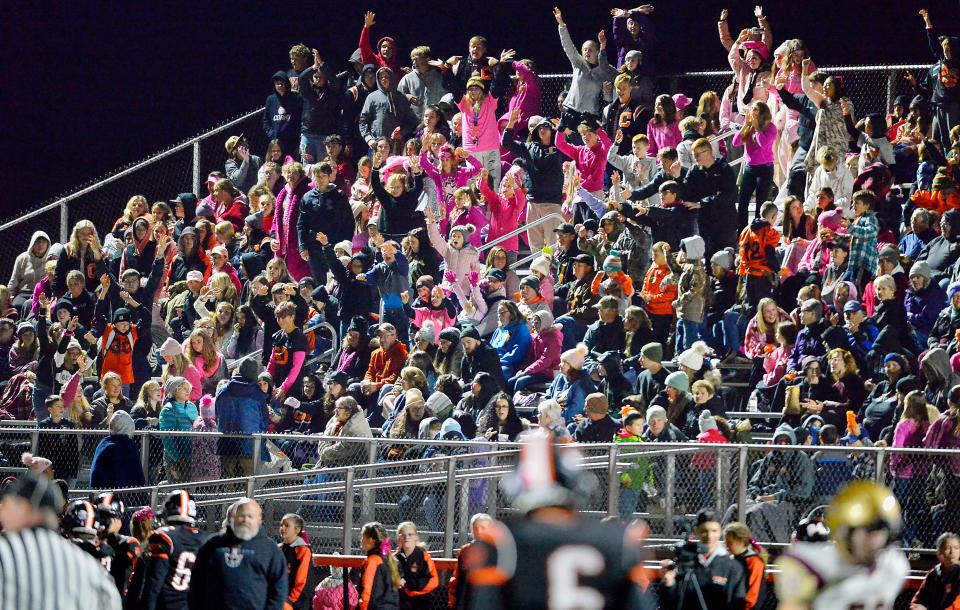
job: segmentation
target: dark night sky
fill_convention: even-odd
[[[226,2],[172,2],[150,7],[135,3],[7,3],[0,33],[6,86],[0,100],[5,146],[1,147],[6,189],[0,208],[1,219],[133,160],[137,160],[263,102],[269,91],[269,74],[288,66],[287,53],[292,43],[303,42],[317,49],[339,69],[355,47],[366,8],[378,11],[375,35],[390,34],[399,40],[404,58],[415,44],[426,41],[440,57],[465,53],[468,36],[479,32],[489,37],[491,50],[515,47],[519,57],[533,57],[541,72],[568,71],[548,2],[534,0],[519,3],[473,2],[464,19],[463,2],[434,3]],[[919,7],[927,6],[937,24],[960,33],[958,0],[853,2],[848,0],[779,1],[765,5],[777,45],[785,38],[803,38],[819,65],[928,62]],[[752,2],[669,0],[655,3],[662,71],[721,68],[726,64],[715,26],[721,8],[728,5],[733,32],[754,24]],[[576,44],[610,26],[609,3],[560,3]]]

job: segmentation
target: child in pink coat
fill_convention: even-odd
[[[344,606],[343,593],[343,568],[332,567],[330,576],[326,578],[316,587],[313,599],[313,610],[352,610],[359,606],[359,595],[355,586],[348,582],[348,604]]]
[[[469,292],[471,288],[469,277],[471,272],[479,273],[481,269],[478,250],[468,241],[471,234],[475,229],[472,225],[458,225],[451,228],[449,240],[445,241],[441,235],[435,217],[429,208],[426,212],[428,236],[431,244],[444,260],[445,270],[445,277],[449,274],[465,293]]]
[[[489,172],[485,169],[480,173],[479,188],[480,192],[485,201],[490,218],[487,238],[489,242],[518,229],[520,213],[526,209],[526,199],[525,194],[515,178],[517,173],[512,170],[508,171],[501,182],[499,193],[495,193],[488,185]],[[513,257],[512,263],[516,261],[519,245],[518,236],[514,235],[499,244]]]
[[[456,311],[451,303],[446,297],[442,287],[438,285],[433,287],[430,293],[430,300],[427,304],[418,298],[411,306],[414,312],[413,324],[420,329],[430,327],[434,334],[434,344],[439,345],[440,331],[453,326],[456,322]]]

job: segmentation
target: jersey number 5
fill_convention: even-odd
[[[190,551],[181,553],[175,570],[170,582],[171,587],[178,591],[186,591],[189,587],[191,576],[192,566],[196,560],[196,555]]]
[[[603,572],[605,565],[604,557],[595,547],[583,545],[568,545],[560,547],[548,556],[546,563],[548,594],[548,607],[554,610],[601,610],[605,604],[604,596],[595,589],[578,585],[579,576],[598,576]]]

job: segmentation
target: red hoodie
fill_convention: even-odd
[[[394,73],[398,81],[401,74],[396,43],[394,39],[390,37],[384,37],[377,41],[376,51],[371,47],[370,40],[370,28],[364,27],[361,32],[359,43],[359,49],[361,53],[361,60],[364,65],[369,64],[375,65],[377,68],[384,67],[390,68]],[[394,55],[392,59],[388,61],[378,52],[384,41],[389,41],[393,43],[394,51]]]
[[[694,469],[711,471],[715,470],[717,451],[705,451],[693,455],[691,459],[691,463]],[[705,432],[701,432],[696,438],[696,442],[701,443],[728,443],[727,438],[716,428],[711,428]]]

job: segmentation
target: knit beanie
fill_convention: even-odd
[[[425,405],[425,401],[420,390],[416,388],[411,388],[405,392],[405,407],[418,406]]]
[[[449,341],[455,344],[459,342],[461,336],[460,332],[457,328],[453,327],[449,327],[442,330],[439,334],[439,339]]]
[[[705,433],[709,430],[718,428],[716,421],[709,410],[705,410],[700,413],[698,420],[698,425],[701,433]]]
[[[729,247],[714,253],[710,260],[711,264],[716,264],[728,272],[733,268],[735,260],[735,254],[733,248]]]
[[[532,275],[528,275],[520,281],[520,287],[528,286],[529,287],[539,294],[541,289],[541,285],[540,281],[536,276]]]
[[[531,262],[530,269],[532,271],[536,271],[547,277],[551,276],[551,269],[550,260],[547,256],[539,255]]]
[[[469,238],[476,230],[475,226],[471,224],[466,225],[456,225],[450,229],[450,236],[452,237],[453,233],[460,233],[462,236],[465,245],[468,242]]]
[[[436,336],[434,332],[433,323],[427,319],[421,329],[417,331],[414,337],[414,342],[425,341],[430,345],[434,345],[435,343]]]
[[[161,346],[159,352],[161,357],[168,356],[175,356],[183,353],[183,348],[181,344],[172,337],[168,337]]]
[[[689,379],[686,374],[680,371],[675,371],[667,376],[665,383],[666,386],[671,387],[681,392],[688,393],[690,388]]]
[[[349,240],[345,240],[334,244],[334,251],[335,253],[339,251],[343,252],[347,256],[352,256],[352,244]]]
[[[466,89],[470,89],[472,87],[477,87],[485,91],[485,83],[482,77],[478,75],[470,77],[467,82]]]
[[[663,356],[663,348],[661,344],[656,342],[646,343],[642,348],[640,352],[643,357],[649,360],[657,362],[662,362]]]
[[[600,414],[607,414],[609,407],[609,403],[607,398],[603,393],[596,392],[588,395],[585,400],[585,411],[589,413]]]
[[[251,358],[247,357],[241,363],[238,372],[243,379],[252,383],[256,382],[258,378],[259,368],[256,358]]]
[[[948,300],[952,300],[952,297],[958,292],[960,292],[960,282],[953,282],[949,284],[947,290],[947,294]]]
[[[199,401],[199,409],[201,417],[205,419],[212,419],[216,417],[215,405],[213,397],[208,394],[204,394]]]
[[[608,273],[621,272],[622,270],[622,262],[618,251],[614,250],[611,250],[605,259],[603,265],[603,271]]]
[[[190,384],[184,377],[175,376],[168,379],[164,386],[164,392],[167,400],[173,401],[177,390],[182,384]]]
[[[661,420],[666,421],[668,420],[665,408],[659,405],[655,405],[648,408],[646,412],[646,420],[648,424],[653,421],[657,420]]]
[[[842,209],[838,208],[831,211],[822,212],[817,219],[820,226],[835,232],[841,228],[841,221],[843,217]]]
[[[132,438],[136,428],[131,415],[127,411],[117,410],[111,417],[108,426],[112,435],[124,435]]]
[[[469,338],[479,341],[481,340],[480,335],[476,327],[471,326],[463,330],[460,335],[461,340]]]
[[[588,350],[587,345],[580,343],[575,348],[565,351],[561,356],[561,362],[565,362],[574,369],[578,370],[582,369]]]
[[[932,269],[926,261],[918,261],[913,264],[910,270],[909,275],[910,277],[917,276],[923,277],[929,280],[932,278]]]
[[[696,341],[690,348],[681,353],[678,359],[679,364],[698,372],[702,367],[704,362],[704,358],[709,351],[709,347],[702,341]]]
[[[427,409],[439,419],[445,421],[452,412],[454,406],[450,398],[442,392],[434,391],[427,399],[425,403]]]

